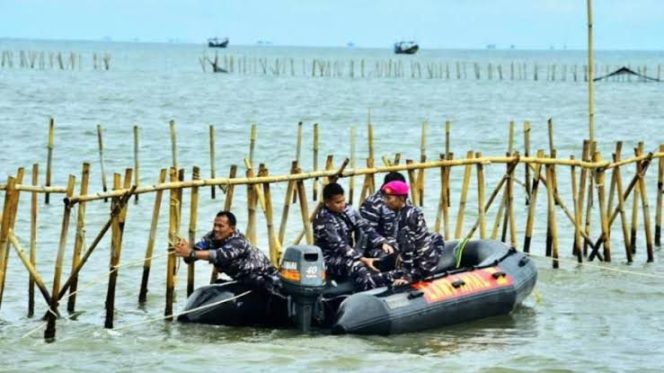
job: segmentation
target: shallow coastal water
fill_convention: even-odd
[[[297,76],[216,75],[202,72],[197,59],[206,48],[188,45],[0,40],[0,50],[73,51],[87,57],[80,71],[0,69],[0,182],[20,167],[39,162],[44,176],[48,117],[56,119],[55,184],[65,185],[68,173],[80,176],[81,161],[92,163],[91,190],[101,191],[95,125],[103,125],[107,175],[133,166],[132,127],[141,126],[141,184],[154,184],[160,169],[171,164],[168,120],[177,121],[178,161],[190,178],[191,165],[201,166],[204,178],[209,174],[208,126],[214,123],[217,133],[217,175],[226,175],[231,164],[240,164],[248,154],[250,123],[257,123],[256,163],[265,162],[273,175],[286,174],[294,157],[297,121],[304,121],[303,169],[311,170],[312,123],[321,124],[320,165],[327,154],[334,154],[337,164],[350,153],[349,128],[356,127],[358,166],[366,156],[366,119],[370,109],[378,157],[403,152],[403,158],[418,159],[421,123],[429,120],[427,157],[435,159],[444,148],[443,121],[452,120],[452,149],[458,159],[468,150],[482,151],[485,156],[505,153],[509,120],[517,121],[516,148],[522,149],[522,121],[532,121],[532,149],[548,148],[546,120],[553,117],[559,157],[579,156],[581,143],[587,132],[587,90],[584,82],[383,78],[316,78]],[[659,371],[664,357],[662,317],[664,268],[657,250],[655,263],[647,264],[641,226],[635,262],[626,266],[619,229],[613,235],[614,263],[578,267],[571,256],[571,227],[559,214],[561,269],[553,270],[544,255],[545,218],[537,223],[532,250],[540,272],[536,291],[513,314],[425,332],[386,337],[331,336],[322,331],[303,336],[293,331],[184,325],[154,321],[162,315],[164,303],[165,255],[154,259],[148,303],[142,308],[136,302],[154,197],[142,194],[139,205],[130,204],[118,286],[114,332],[103,329],[110,240],[104,240],[81,274],[76,318],[58,321],[57,343],[44,344],[39,319],[27,319],[27,275],[13,252],[10,256],[8,278],[0,312],[0,371],[21,371],[51,368],[70,371],[155,369],[176,371],[204,368],[234,370],[407,370],[520,371],[553,370],[588,371]],[[625,140],[623,157],[629,156],[638,141],[645,141],[647,152],[664,142],[664,89],[661,83],[605,82],[596,84],[597,132],[600,148],[608,158],[616,140]],[[487,63],[523,62],[584,64],[584,51],[450,51],[425,51],[414,58]],[[250,56],[341,59],[394,59],[389,50],[265,47],[233,47],[226,52]],[[38,269],[50,285],[62,214],[58,195],[50,205],[40,205]],[[654,66],[664,62],[663,52],[597,52],[598,63]],[[208,218],[223,205],[223,199],[211,200],[208,188],[202,189],[197,234],[209,228]],[[430,225],[434,225],[439,171],[428,171],[424,210]],[[88,243],[108,216],[108,203],[88,204]],[[16,232],[26,247],[29,234],[29,195],[22,194]],[[91,70],[91,53],[112,53],[112,69],[105,72]],[[186,271],[183,265],[178,272],[176,311],[185,305]],[[163,204],[156,250],[165,248],[167,211]],[[292,240],[302,228],[294,205],[286,235]],[[274,187],[275,216],[281,216],[283,184]],[[503,165],[489,166],[488,186],[502,175]],[[518,203],[519,239],[522,243],[526,207]],[[197,265],[197,284],[204,283],[210,270],[206,264]],[[655,204],[653,167],[648,176],[653,218]],[[463,172],[459,168],[452,173],[453,187],[459,188]],[[243,206],[247,194],[239,188],[233,206]],[[559,177],[563,196],[569,188],[568,173]],[[259,217],[259,244],[265,248],[264,223]],[[466,228],[473,224],[475,211],[467,211]],[[36,315],[46,310],[38,293]],[[240,228],[246,225],[246,211],[239,210]],[[453,215],[458,205],[458,189],[453,191]],[[181,231],[185,235],[189,221],[186,213]],[[73,223],[68,248],[74,245]],[[68,252],[65,275],[71,260]]]

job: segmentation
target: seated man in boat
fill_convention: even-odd
[[[381,247],[375,248],[369,248],[366,253],[366,257],[378,258],[393,254],[395,246],[397,246],[396,235],[394,228],[396,213],[385,205],[384,194],[382,187],[388,183],[396,180],[405,182],[404,176],[397,172],[391,172],[385,175],[381,188],[363,202],[359,209],[361,216],[366,219],[379,236],[385,239],[386,244]],[[406,203],[410,205],[410,201],[406,200]]]
[[[249,243],[245,236],[236,228],[236,217],[230,211],[219,211],[215,217],[212,230],[191,248],[189,242],[183,239],[175,245],[175,254],[184,258],[186,263],[190,263],[196,260],[206,260],[217,268],[219,273],[225,273],[234,280],[252,287],[269,291],[273,291],[277,280],[277,270],[263,252]]]
[[[323,192],[324,205],[317,213],[313,222],[315,244],[322,250],[328,275],[337,281],[341,281],[349,279],[353,281],[356,289],[363,290],[387,285],[380,276],[372,276],[370,271],[379,271],[372,265],[376,259],[364,257],[362,253],[353,247],[353,232],[356,238],[360,235],[366,235],[369,245],[373,247],[380,247],[387,242],[384,238],[376,234],[375,230],[350,206],[346,204],[343,187],[336,183],[330,183],[324,187]]]
[[[401,259],[400,268],[380,274],[394,280],[393,285],[402,285],[421,280],[432,275],[439,262],[444,249],[443,237],[437,233],[430,233],[427,228],[423,213],[420,209],[407,203],[409,188],[405,181],[390,181],[382,187],[386,206],[396,213],[395,225],[396,239],[398,243],[398,251]]]

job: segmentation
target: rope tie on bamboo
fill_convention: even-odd
[[[548,260],[546,261],[552,260],[560,262],[578,264],[576,265],[608,271],[633,275],[638,276],[653,278],[664,279],[664,275],[657,273],[654,274],[650,273],[643,273],[635,271],[624,270],[611,267],[594,264],[592,264],[585,262],[580,263],[575,259],[552,258],[544,255],[529,253],[529,256],[537,259]]]
[[[210,304],[205,305],[179,313],[173,314],[152,319],[149,319],[138,322],[125,325],[112,329],[114,331],[125,329],[135,326],[152,322],[175,318],[184,315],[216,306],[222,304],[232,301],[234,301],[251,293],[253,290],[248,290],[235,296],[230,298],[221,300]],[[109,328],[109,332],[111,331]]]

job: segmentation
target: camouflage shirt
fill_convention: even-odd
[[[397,240],[401,259],[401,269],[413,280],[420,280],[432,274],[438,264],[442,250],[442,238],[437,234],[429,232],[427,228],[423,213],[420,209],[410,205],[405,205],[397,214],[395,227]]]
[[[262,251],[250,244],[245,237],[238,229],[231,236],[221,241],[214,240],[213,232],[207,233],[201,240],[194,245],[194,250],[209,250],[209,262],[214,265],[220,273],[223,272],[235,280],[242,282],[254,282],[255,277],[259,276],[276,274],[276,269]]]
[[[359,234],[366,234],[370,246],[377,246],[383,243],[384,239],[376,233],[374,229],[351,206],[347,205],[342,213],[335,213],[324,206],[319,210],[314,219],[313,224],[315,245],[321,248],[323,253],[327,270],[331,275],[339,277],[345,277],[349,275],[349,267],[364,254],[357,251],[353,246],[353,233],[358,237]]]
[[[396,213],[386,206],[384,200],[384,193],[379,190],[364,201],[360,207],[359,211],[363,218],[366,219],[379,236],[386,242],[396,249],[397,245],[395,234],[395,225]],[[382,248],[376,247],[369,250],[368,255],[371,257],[378,257],[384,255]],[[412,205],[408,199],[405,204]]]

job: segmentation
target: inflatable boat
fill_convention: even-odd
[[[537,280],[537,268],[530,258],[498,241],[476,240],[461,243],[447,242],[436,273],[425,280],[401,287],[386,287],[355,293],[350,283],[336,283],[325,277],[322,253],[316,246],[292,246],[285,252],[280,271],[283,287],[279,293],[269,293],[251,289],[235,281],[204,286],[196,290],[190,297],[178,321],[235,326],[260,326],[294,328],[307,331],[312,327],[328,329],[334,334],[391,334],[417,331],[509,313],[530,294]]]

